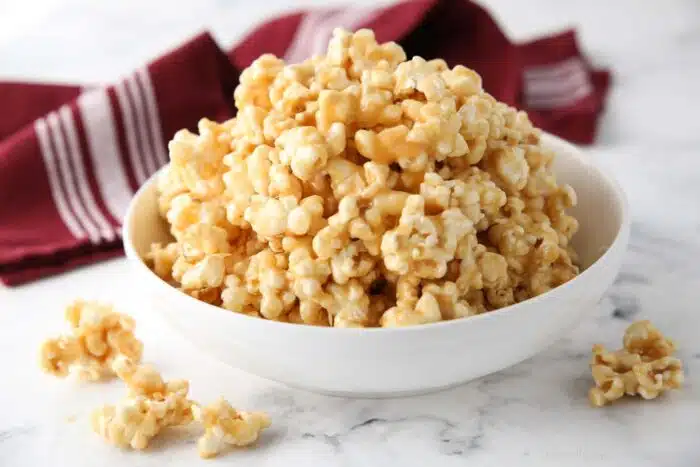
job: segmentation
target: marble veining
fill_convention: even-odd
[[[269,467],[284,466],[362,467],[366,466],[573,467],[693,467],[700,466],[700,311],[700,153],[697,112],[700,107],[700,6],[693,0],[657,2],[593,0],[585,2],[486,0],[510,35],[519,40],[575,25],[583,46],[595,63],[612,67],[615,80],[597,144],[587,149],[589,155],[615,173],[629,197],[634,223],[622,271],[601,303],[574,329],[553,346],[528,361],[460,387],[425,396],[385,400],[355,400],[322,396],[291,389],[244,373],[213,360],[172,333],[141,302],[130,281],[126,262],[118,259],[16,289],[0,289],[0,467],[127,465],[140,467],[200,465],[194,446],[197,434],[193,429],[176,430],[161,438],[145,453],[123,452],[104,443],[88,429],[90,409],[117,399],[125,392],[118,382],[89,385],[70,380],[54,380],[40,373],[35,362],[40,340],[64,330],[60,309],[68,301],[77,296],[111,301],[137,318],[139,335],[146,344],[146,360],[157,365],[167,377],[190,378],[193,397],[206,402],[224,394],[237,407],[269,411],[274,423],[255,449],[238,449],[213,462]],[[225,47],[237,40],[251,24],[274,12],[293,8],[290,0],[255,2],[208,0],[189,2],[168,0],[108,2],[81,0],[34,0],[17,3],[0,15],[0,78],[94,82],[109,81],[206,26]],[[637,319],[650,319],[678,342],[687,377],[686,388],[653,401],[626,400],[602,410],[590,409],[585,395],[591,383],[587,364],[593,342],[616,348],[627,325]],[[463,358],[489,358],[485,355],[467,355]]]
[[[28,426],[17,426],[13,427],[10,427],[6,429],[0,430],[0,443],[2,443],[17,437],[25,435],[30,435],[36,431],[36,427]]]

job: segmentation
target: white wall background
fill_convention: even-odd
[[[231,45],[256,23],[273,14],[305,7],[348,3],[361,4],[393,3],[385,0],[188,0],[0,0],[0,78],[25,78],[92,82],[112,79],[203,29],[210,29],[223,46]],[[634,61],[641,64],[638,55],[652,66],[659,61],[675,59],[655,52],[668,49],[667,40],[680,39],[697,40],[697,28],[700,15],[700,0],[482,0],[497,16],[512,38],[521,39],[570,26],[578,27],[586,48],[603,62]]]
[[[489,7],[512,38],[520,40],[573,26],[577,28],[583,47],[594,60],[613,69],[614,83],[598,141],[598,146],[657,138],[683,145],[692,143],[696,134],[677,122],[678,116],[697,115],[700,98],[700,0],[479,0]],[[88,83],[112,81],[203,29],[210,29],[224,48],[229,47],[257,23],[272,15],[304,7],[334,5],[347,3],[360,4],[393,3],[386,0],[175,0],[0,0],[0,79],[22,79]]]

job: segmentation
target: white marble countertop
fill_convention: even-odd
[[[75,296],[108,300],[137,318],[139,336],[146,342],[146,359],[158,365],[167,376],[190,378],[193,397],[207,401],[223,394],[240,407],[270,411],[274,424],[256,449],[239,450],[212,462],[251,466],[516,466],[694,467],[700,465],[700,238],[700,126],[696,112],[700,105],[700,4],[694,1],[599,0],[584,2],[493,0],[488,2],[513,38],[521,39],[573,25],[579,28],[583,45],[596,61],[613,67],[614,83],[598,144],[589,149],[592,156],[615,171],[631,199],[634,221],[631,243],[620,277],[603,302],[570,334],[541,355],[513,368],[443,393],[395,400],[351,400],[320,396],[283,387],[214,362],[173,334],[142,305],[124,260],[118,259],[15,289],[0,289],[0,467],[199,465],[193,441],[176,442],[172,436],[160,440],[146,453],[123,452],[105,444],[88,430],[87,415],[94,406],[119,398],[123,390],[117,382],[93,385],[49,378],[37,369],[36,356],[40,340],[63,330],[62,307]],[[150,1],[27,0],[11,3],[0,1],[0,78],[108,81],[204,27],[211,28],[224,46],[234,42],[252,23],[275,11],[291,8],[293,1]],[[596,342],[616,347],[628,322],[648,317],[679,343],[687,374],[686,388],[652,402],[633,400],[600,410],[589,408],[585,394],[591,382],[587,364],[591,345]]]

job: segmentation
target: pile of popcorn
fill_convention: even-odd
[[[335,31],[325,56],[315,56],[302,63],[288,65],[272,55],[263,55],[244,71],[234,95],[238,116],[222,123],[200,120],[198,134],[181,129],[169,144],[171,163],[159,179],[159,210],[170,225],[174,243],[153,245],[146,260],[155,273],[190,295],[232,311],[279,321],[337,327],[388,327],[420,324],[470,316],[513,304],[545,292],[573,278],[579,272],[570,242],[579,225],[565,210],[577,202],[572,187],[558,184],[550,168],[554,154],[540,144],[540,134],[524,114],[484,93],[479,75],[462,65],[450,69],[443,60],[408,59],[397,43],[378,44],[371,30]]]
[[[83,379],[94,381],[116,376],[128,386],[127,395],[115,405],[105,405],[92,413],[91,422],[93,430],[108,442],[122,448],[130,447],[137,450],[146,449],[152,439],[167,428],[197,422],[204,428],[204,434],[198,439],[198,451],[202,458],[214,457],[230,446],[247,446],[257,441],[261,432],[270,426],[270,419],[266,413],[238,411],[223,399],[203,408],[188,398],[189,381],[179,379],[166,382],[152,366],[139,364],[144,346],[133,334],[135,323],[131,317],[117,312],[110,306],[96,302],[78,300],[67,307],[66,316],[73,330],[73,335],[45,341],[40,351],[40,364],[44,372],[63,378],[73,371]]]
[[[638,395],[645,399],[654,399],[667,390],[680,388],[684,380],[684,375],[681,360],[672,356],[675,351],[675,344],[649,322],[645,320],[636,322],[628,327],[623,338],[623,348],[613,352],[606,350],[603,345],[597,344],[593,346],[593,355],[591,361],[591,370],[595,385],[589,392],[589,399],[592,405],[601,407],[621,398],[626,394],[631,396]]]

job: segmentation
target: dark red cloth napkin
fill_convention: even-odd
[[[594,70],[580,51],[573,30],[524,44],[512,44],[485,9],[467,0],[421,0],[380,8],[352,8],[305,11],[277,18],[258,27],[226,55],[208,34],[202,34],[109,87],[85,88],[78,86],[0,82],[0,101],[5,111],[0,116],[0,281],[13,286],[121,254],[121,225],[129,200],[138,187],[167,160],[166,143],[178,128],[194,128],[201,116],[221,121],[235,115],[232,96],[240,71],[263,53],[273,53],[293,63],[324,50],[335,26],[353,30],[365,27],[373,29],[380,42],[393,40],[403,45],[409,57],[444,58],[450,65],[463,64],[480,72],[486,89],[498,99],[526,110],[537,126],[577,143],[591,143],[594,139],[596,123],[602,110],[610,79],[608,71]]]

